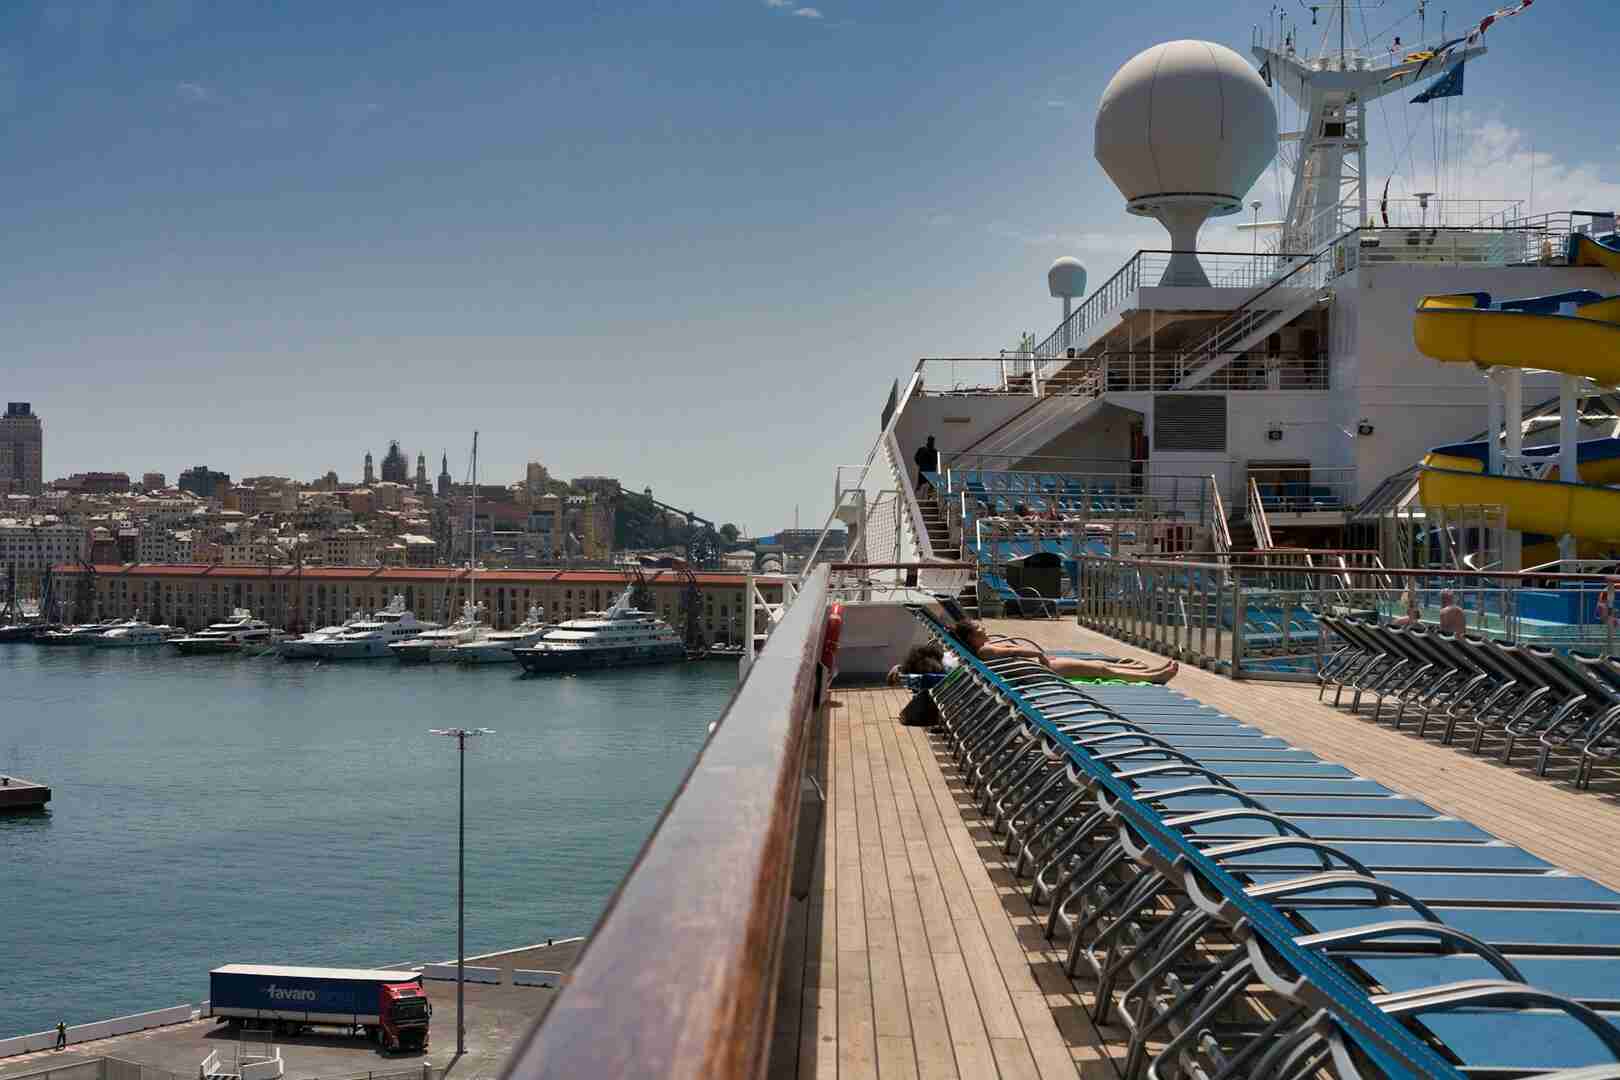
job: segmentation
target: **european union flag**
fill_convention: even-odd
[[[1451,70],[1436,80],[1426,89],[1412,99],[1410,103],[1426,103],[1435,99],[1462,95],[1464,91],[1464,74],[1465,62],[1460,62]]]

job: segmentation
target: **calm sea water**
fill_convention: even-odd
[[[588,932],[735,686],[735,665],[715,662],[558,677],[521,678],[515,668],[401,667],[391,660],[315,665],[268,658],[179,657],[169,649],[100,650],[0,644],[0,770],[42,780],[55,788],[48,815],[0,816],[0,1036],[204,999],[209,968],[233,962],[360,966],[450,959],[455,946],[456,762],[453,740],[427,735],[430,726],[485,725],[498,733],[470,744],[467,761],[468,955]]]

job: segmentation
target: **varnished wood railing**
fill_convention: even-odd
[[[558,999],[506,1066],[508,1078],[686,1077],[695,1080],[752,1080],[762,1075],[769,1055],[779,970],[825,617],[829,573],[825,566],[814,571],[772,634],[602,917]]]

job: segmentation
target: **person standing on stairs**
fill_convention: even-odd
[[[935,444],[935,437],[931,434],[927,439],[925,445],[917,449],[914,456],[914,461],[918,469],[917,490],[920,494],[928,484],[924,474],[938,473],[939,463],[939,454]]]

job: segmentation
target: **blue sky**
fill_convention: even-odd
[[[0,143],[3,147],[0,392],[33,403],[47,422],[46,475],[101,468],[176,472],[198,461],[234,474],[358,475],[362,455],[394,438],[463,474],[471,429],[480,428],[483,477],[515,480],[531,458],[566,476],[606,473],[760,532],[826,514],[832,466],[865,455],[889,384],[922,356],[985,353],[1056,322],[1043,271],[1055,255],[1078,254],[1100,283],[1132,249],[1162,243],[1158,226],[1131,218],[1091,156],[1094,107],[1107,78],[1130,55],[1168,37],[1204,37],[1244,49],[1270,6],[1155,0],[1120,5],[711,2],[590,7],[526,3],[218,3],[181,0],[13,2],[0,13]],[[1519,193],[1534,138],[1539,205],[1620,203],[1615,23],[1607,4],[1546,0],[1487,35],[1493,53],[1468,73],[1466,157],[1455,192],[1484,197]],[[1409,4],[1364,8],[1372,34],[1407,19]],[[1206,233],[1205,245],[1248,242],[1227,231]],[[1453,3],[1452,26],[1486,10]]]

